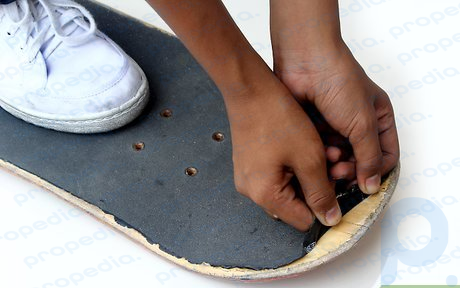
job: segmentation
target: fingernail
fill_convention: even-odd
[[[341,219],[341,212],[339,207],[337,206],[333,208],[326,213],[325,218],[327,225],[332,226],[333,226],[339,223]]]
[[[366,191],[368,194],[372,194],[376,193],[380,190],[381,178],[378,174],[371,177],[366,180]]]

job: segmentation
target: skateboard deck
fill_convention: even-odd
[[[1,137],[0,166],[43,187],[82,209],[163,257],[183,267],[206,275],[248,281],[257,281],[293,277],[327,263],[353,247],[380,215],[393,194],[399,174],[399,167],[395,168],[386,178],[379,193],[367,197],[358,190],[340,191],[338,196],[342,209],[346,212],[341,223],[329,230],[317,222],[308,233],[302,233],[283,223],[269,218],[261,208],[237,192],[233,183],[231,136],[223,99],[214,84],[177,38],[104,6],[91,1],[79,1],[94,15],[100,29],[121,46],[143,69],[150,83],[151,101],[142,115],[128,126],[109,133],[89,135],[68,134],[40,128],[19,120],[0,108],[0,133]]]

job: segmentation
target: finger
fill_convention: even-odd
[[[292,185],[288,184],[281,191],[271,195],[271,201],[264,201],[264,203],[257,203],[269,214],[271,218],[279,219],[300,231],[307,231],[313,223],[315,218],[314,218],[313,214],[307,206],[306,203],[297,198],[295,191]]]
[[[340,179],[347,180],[352,180],[356,179],[356,175],[355,164],[354,162],[348,162],[342,161],[344,162],[339,162],[335,164],[331,167],[329,168],[329,172],[332,178],[336,180]]]
[[[384,94],[376,99],[376,108],[378,119],[379,138],[380,140],[383,156],[383,160],[382,175],[386,174],[392,169],[396,166],[399,159],[400,152],[399,148],[399,144],[396,125],[395,122],[394,113],[392,108],[391,103],[387,95],[383,92]]]
[[[323,140],[327,147],[334,147],[340,150],[340,157],[337,161],[344,160],[348,159],[352,154],[353,156],[353,151],[351,146],[347,138],[345,138],[341,135],[334,134],[332,135],[327,136],[325,140]],[[336,133],[338,132],[333,132]]]
[[[276,221],[280,220],[279,216],[275,214],[271,214],[270,212],[266,211],[265,211],[269,217],[273,219],[274,220],[278,220]]]
[[[324,160],[317,161],[319,164],[312,167],[305,168],[302,163],[310,163],[311,159],[300,161],[302,159],[298,158],[298,164],[293,167],[295,175],[296,175],[299,181],[307,203],[309,207],[319,220],[322,223],[327,226],[333,226],[339,223],[341,219],[341,211],[336,198],[334,190],[331,183],[329,181],[327,175],[326,164]],[[309,154],[309,158],[313,157]]]
[[[356,118],[357,122],[350,133],[350,142],[353,148],[354,155],[357,161],[356,166],[358,182],[359,187],[364,193],[373,194],[380,190],[382,165],[383,160],[377,124],[377,118],[373,112],[360,112],[363,114]],[[374,111],[374,106],[361,110],[364,111]]]
[[[327,160],[333,163],[335,163],[339,161],[342,154],[342,151],[337,147],[331,146],[326,148],[326,154]]]
[[[338,147],[341,150],[342,154],[340,160],[346,160],[352,156],[353,154],[353,149],[351,145],[348,140],[347,138],[345,141],[340,142],[336,145],[333,145],[329,144],[329,145]]]
[[[348,139],[342,136],[341,134],[334,130],[330,131],[327,131],[325,137],[326,140],[324,141],[327,145],[332,146],[339,147],[342,151],[342,149],[345,150],[345,146],[349,146]]]
[[[381,140],[382,145],[383,159],[382,175],[389,173],[397,164],[400,156],[399,145],[396,129],[396,126],[384,132],[379,135]]]

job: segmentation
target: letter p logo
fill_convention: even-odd
[[[389,285],[396,281],[398,261],[413,267],[420,267],[425,266],[437,260],[443,253],[447,247],[448,235],[448,221],[441,209],[432,202],[426,199],[415,197],[400,200],[389,208],[383,220],[382,231],[382,252],[386,249],[390,249],[395,251],[395,253],[382,255],[381,266],[381,285]],[[398,227],[402,218],[395,217],[398,215],[408,215],[407,211],[417,209],[420,213],[431,225],[431,238],[436,240],[429,243],[423,248],[419,250],[411,250],[404,248],[398,237]],[[430,209],[425,209],[428,205]]]

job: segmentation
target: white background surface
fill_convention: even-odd
[[[448,163],[460,156],[460,140],[458,124],[460,120],[460,73],[454,75],[454,69],[460,70],[460,42],[445,40],[460,32],[460,13],[450,16],[443,12],[449,6],[460,8],[460,0],[401,0],[397,1],[363,0],[342,0],[342,24],[345,38],[352,48],[356,56],[371,77],[391,94],[398,121],[402,153],[401,185],[397,189],[392,203],[407,197],[422,197],[438,203],[449,221],[449,238],[445,254],[449,254],[460,245],[459,218],[460,214],[459,191],[460,168]],[[209,278],[187,271],[168,262],[53,195],[0,169],[0,288],[79,287],[315,287],[373,287],[380,277],[380,264],[378,258],[380,247],[380,228],[377,224],[362,240],[358,246],[335,262],[296,279],[264,284],[244,284]],[[268,0],[227,0],[226,4],[245,34],[267,62],[271,64],[271,57],[268,24]],[[402,263],[398,268],[406,270],[396,284],[445,284],[449,274],[460,278],[460,259],[453,257],[446,265],[438,263],[420,271],[406,269]],[[155,13],[141,0],[122,1],[104,0],[107,4],[160,27],[167,28]],[[420,249],[423,245],[417,242],[418,237],[430,234],[430,225],[421,217],[407,219],[398,229],[399,237],[417,245],[409,245],[410,249]],[[424,76],[437,71],[451,76],[436,77],[436,83],[430,84],[423,83],[421,88],[410,87],[409,82],[416,80],[435,81]],[[81,276],[84,270],[101,264],[105,260],[113,264],[101,268],[107,270],[93,277]],[[399,59],[416,48],[425,48],[432,52],[423,51],[404,64]],[[48,222],[48,227],[31,228],[38,221]],[[75,243],[82,239],[93,243],[85,246]],[[444,51],[438,43],[446,44],[451,43]],[[436,23],[431,18],[444,18]],[[402,35],[395,37],[395,33],[403,31]],[[113,258],[119,267],[112,263]]]

